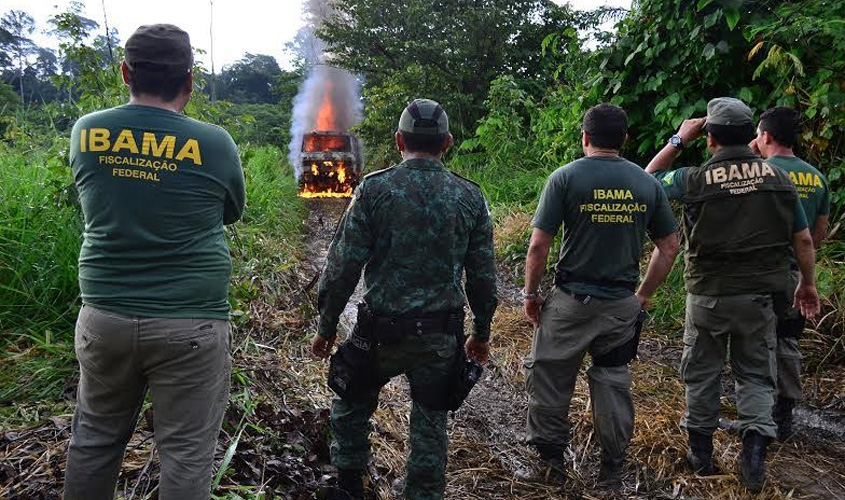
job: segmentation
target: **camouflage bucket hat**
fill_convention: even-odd
[[[705,126],[711,124],[729,126],[740,126],[752,123],[752,111],[745,103],[738,99],[727,97],[721,97],[710,100],[707,105],[707,113]]]
[[[449,131],[447,114],[440,104],[430,99],[416,99],[408,105],[402,113],[399,119],[398,130],[404,132],[426,135],[438,135],[447,134]]]
[[[184,74],[190,71],[193,65],[193,56],[188,33],[173,25],[167,24],[153,24],[139,27],[128,39],[125,46],[125,61],[132,70],[136,64],[148,64],[166,67],[172,74]]]

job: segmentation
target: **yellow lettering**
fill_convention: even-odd
[[[177,155],[175,159],[180,161],[186,158],[191,158],[195,165],[202,165],[202,162],[199,145],[196,139],[189,139],[183,146]]]
[[[823,187],[823,185],[820,179],[820,176],[815,174],[813,176],[814,180],[813,185],[817,187]]]
[[[797,185],[798,183],[797,177],[796,176],[794,172],[790,171],[789,173],[788,171],[791,181],[794,182],[792,183]]]
[[[110,133],[108,129],[98,128],[92,128],[89,132],[89,145],[88,149],[93,152],[99,152],[106,151],[110,148],[109,136],[110,138]]]
[[[112,152],[119,152],[124,149],[128,149],[131,153],[138,154],[138,149],[136,143],[132,134],[130,130],[124,128],[120,133],[113,146]]]
[[[161,143],[158,143],[154,134],[146,131],[143,135],[142,148],[142,154],[149,155],[151,150],[153,156],[161,157],[163,155],[169,159],[173,158],[173,154],[175,146],[175,136],[167,135],[162,139]]]
[[[87,152],[86,143],[87,133],[87,129],[81,129],[80,134],[80,152]]]

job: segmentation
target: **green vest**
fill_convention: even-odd
[[[788,175],[781,169],[771,165],[751,153],[750,148],[724,148],[702,167],[686,169],[686,188],[683,227],[687,242],[685,281],[688,292],[703,295],[730,295],[779,291],[787,280],[788,262],[793,235],[796,199],[796,191]]]

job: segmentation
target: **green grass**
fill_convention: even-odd
[[[0,149],[0,323],[1,345],[19,335],[29,335],[44,339],[46,330],[52,330],[58,340],[72,340],[70,333],[75,317],[78,291],[76,266],[81,240],[82,223],[75,196],[70,172],[53,151],[23,153]]]

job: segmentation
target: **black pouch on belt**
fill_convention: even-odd
[[[627,342],[602,355],[593,358],[593,364],[602,367],[613,367],[625,365],[637,357],[638,348],[640,337],[647,314],[645,311],[641,310],[638,315],[635,324],[634,336]]]
[[[464,312],[461,310],[450,313],[446,319],[446,332],[456,336],[456,351],[454,359],[449,371],[423,388],[412,393],[412,398],[431,410],[455,411],[460,407],[480,378],[483,371],[482,366],[476,362],[467,358],[465,349],[464,320]]]
[[[342,343],[331,357],[328,378],[328,385],[340,398],[349,401],[356,401],[369,394],[375,389],[379,388],[386,382],[378,379],[377,349],[378,345],[372,331],[372,315],[365,304],[359,304],[357,321],[351,335]]]
[[[779,338],[800,338],[804,329],[806,321],[797,309],[788,306],[788,299],[785,292],[776,292],[772,294],[772,303],[777,320],[776,327],[776,333]]]

